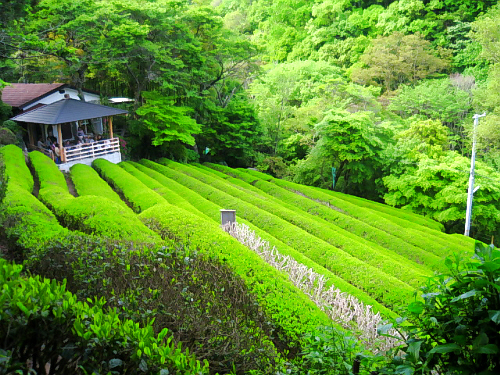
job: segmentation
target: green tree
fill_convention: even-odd
[[[295,169],[294,181],[327,188],[332,186],[332,167],[336,168],[335,188],[344,192],[359,192],[356,186],[370,180],[374,180],[377,168],[376,154],[383,148],[383,143],[380,137],[384,136],[385,130],[376,126],[373,113],[367,112],[361,112],[351,113],[344,110],[331,110],[315,128],[319,140],[305,160],[298,163]]]
[[[159,146],[166,142],[181,142],[192,146],[195,142],[193,135],[199,133],[201,129],[200,125],[187,114],[193,111],[190,107],[175,106],[175,101],[171,98],[163,96],[160,92],[143,92],[143,96],[145,103],[136,111],[146,126],[152,133],[152,145]]]
[[[404,35],[398,31],[389,36],[375,38],[361,57],[362,66],[355,68],[352,72],[351,78],[355,81],[364,84],[383,85],[387,91],[395,90],[398,86],[404,83],[412,83],[447,69],[449,65],[447,54],[441,50],[441,56],[433,49],[431,44],[418,34]]]
[[[400,175],[390,175],[382,178],[388,190],[384,197],[387,204],[407,209],[422,215],[427,216],[444,224],[448,232],[462,232],[464,227],[470,160],[454,152],[449,151],[445,155],[435,159],[423,156],[418,162],[414,160],[410,166]],[[496,229],[500,223],[500,207],[499,203],[500,193],[500,174],[480,161],[476,161],[476,184],[481,187],[474,195],[474,205],[472,221],[472,235],[488,235],[496,232]]]
[[[204,120],[201,132],[196,138],[196,143],[203,160],[216,161],[225,161],[229,166],[236,167],[242,167],[250,165],[255,158],[255,151],[261,147],[260,141],[261,137],[260,130],[260,124],[257,118],[253,107],[249,102],[246,93],[240,88],[233,96],[226,106],[222,107],[207,101],[205,108]]]
[[[391,103],[388,108],[401,116],[405,119],[415,116],[419,118],[433,120],[438,120],[449,128],[453,135],[451,147],[454,148],[458,145],[460,151],[463,147],[463,139],[466,135],[464,132],[463,122],[468,116],[472,108],[472,91],[474,87],[474,81],[473,77],[465,77],[460,75],[456,75],[451,79],[447,78],[439,80],[427,80],[415,86],[403,86],[397,96],[391,99]]]
[[[129,143],[134,157],[158,157],[167,155],[178,160],[183,160],[186,156],[186,146],[193,146],[195,143],[194,135],[201,131],[201,127],[189,114],[193,112],[192,108],[176,105],[175,100],[156,91],[142,93],[145,100],[144,104],[136,110],[138,118],[131,121],[130,130],[131,134]]]

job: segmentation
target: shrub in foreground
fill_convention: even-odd
[[[8,264],[5,260],[0,259],[0,283],[2,290],[0,301],[0,355],[2,373],[31,373],[70,374],[111,373],[134,374],[138,373],[151,374],[200,374],[207,373],[207,365],[203,365],[174,345],[167,329],[163,330],[158,336],[154,335],[151,323],[142,328],[130,320],[121,320],[114,309],[104,310],[105,299],[97,299],[91,304],[78,301],[75,296],[65,290],[65,285],[38,277],[21,278],[22,267]]]
[[[272,369],[278,356],[268,337],[272,336],[273,327],[241,279],[234,274],[227,265],[213,258],[203,257],[186,247],[173,243],[166,247],[140,248],[132,243],[122,243],[84,235],[71,235],[63,239],[57,240],[25,261],[30,272],[61,280],[67,279],[67,288],[81,300],[103,296],[107,302],[107,306],[116,308],[121,318],[130,319],[143,325],[153,318],[152,328],[157,335],[166,327],[177,342],[200,359],[206,359],[210,365],[210,373],[228,373],[234,368],[240,373],[257,369],[265,370]],[[286,343],[276,341],[278,347],[285,347]]]
[[[390,364],[382,369],[379,373],[388,374],[414,373],[431,374],[499,374],[500,367],[500,250],[477,243],[473,259],[467,262],[457,257],[454,261],[447,259],[448,272],[434,277],[422,289],[424,302],[418,301],[409,305],[410,322],[414,325],[405,329],[408,333],[406,343],[396,349],[395,354],[400,350],[405,354],[395,357]],[[384,329],[391,328],[388,324]]]

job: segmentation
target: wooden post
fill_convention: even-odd
[[[34,146],[35,144],[34,136],[33,132],[34,126],[32,123],[29,123],[28,126],[28,132],[30,145]]]
[[[109,127],[110,139],[114,138],[113,137],[113,125],[112,121],[113,117],[111,116],[109,116]]]
[[[65,157],[64,155],[62,135],[61,124],[57,124],[58,136],[58,141],[60,154],[61,162],[66,162]]]

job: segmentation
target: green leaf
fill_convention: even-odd
[[[479,347],[478,349],[474,350],[474,352],[481,354],[496,354],[498,353],[498,349],[497,345],[493,344],[487,344]]]
[[[139,369],[144,372],[147,372],[148,371],[148,367],[146,361],[143,359],[142,359],[139,365]]]
[[[499,324],[500,324],[500,310],[491,310],[487,312],[490,318],[494,323]]]
[[[413,356],[416,361],[418,361],[419,357],[420,348],[423,342],[424,341],[414,341],[409,344],[408,349],[407,351]]]
[[[25,313],[25,315],[29,316],[30,315],[30,311],[20,302],[17,302],[16,304],[19,308],[19,309]]]
[[[433,348],[429,353],[447,353],[452,352],[456,350],[460,350],[460,346],[454,343],[449,343],[451,344],[447,344],[439,345]]]
[[[116,367],[120,366],[124,363],[123,362],[121,359],[115,358],[116,359],[111,359],[109,362],[109,368],[112,369]]]
[[[468,298],[469,298],[476,295],[477,293],[477,291],[476,290],[473,290],[469,291],[460,295],[461,296],[456,297],[451,300],[452,304],[454,302]]]
[[[415,369],[410,365],[399,365],[401,366],[397,366],[395,372],[393,373],[398,374],[407,375],[411,375],[414,373]]]
[[[424,309],[424,305],[422,302],[418,301],[417,302],[413,302],[409,304],[408,309],[411,313],[418,314],[418,315],[422,313]]]
[[[387,333],[393,326],[393,324],[389,323],[391,324],[380,325],[382,326],[377,327],[377,332],[382,335]]]

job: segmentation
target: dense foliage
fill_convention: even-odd
[[[424,301],[417,300],[409,305],[410,323],[406,322],[399,326],[407,333],[405,344],[395,350],[402,350],[403,354],[395,357],[391,364],[380,372],[385,374],[402,373],[423,373],[446,374],[450,372],[460,374],[496,374],[500,365],[498,356],[500,341],[498,326],[500,322],[500,297],[498,281],[500,266],[500,253],[498,249],[477,243],[475,256],[471,259],[457,258],[448,258],[445,263],[449,268],[448,272],[433,277],[421,289]],[[393,325],[388,324],[380,329],[386,330]]]
[[[437,215],[422,195],[415,195],[391,182],[430,165],[422,162],[424,155],[438,165],[440,156],[417,149],[410,159],[401,145],[414,121],[440,121],[449,130],[442,151],[453,151],[465,158],[470,157],[473,114],[487,111],[477,130],[479,144],[478,157],[487,166],[497,168],[500,164],[499,134],[495,125],[500,115],[498,98],[499,74],[500,7],[492,0],[471,1],[467,0],[432,1],[414,0],[376,1],[329,0],[310,2],[298,0],[258,1],[227,0],[190,2],[182,0],[69,2],[61,0],[2,2],[0,64],[1,80],[9,82],[68,82],[80,90],[84,87],[99,90],[103,96],[127,96],[136,100],[128,106],[131,116],[116,123],[128,146],[127,155],[133,158],[166,157],[181,161],[210,161],[240,167],[252,167],[292,181],[323,187],[406,208],[421,207],[418,212],[441,221],[449,232],[462,232],[464,199],[461,193],[457,216]],[[476,200],[478,216],[474,213],[472,233],[482,239],[495,234],[500,219],[490,195]],[[465,169],[457,169],[455,177],[438,182],[431,190],[439,190],[439,184],[449,181],[458,187],[463,185]],[[0,143],[17,142],[7,129],[1,129]],[[481,217],[484,206],[492,209],[488,226]],[[8,118],[11,109],[2,105],[0,120]],[[395,193],[401,195],[409,203],[389,198]],[[453,208],[447,200],[439,209],[449,211]],[[498,182],[498,177],[488,171],[486,177]]]

